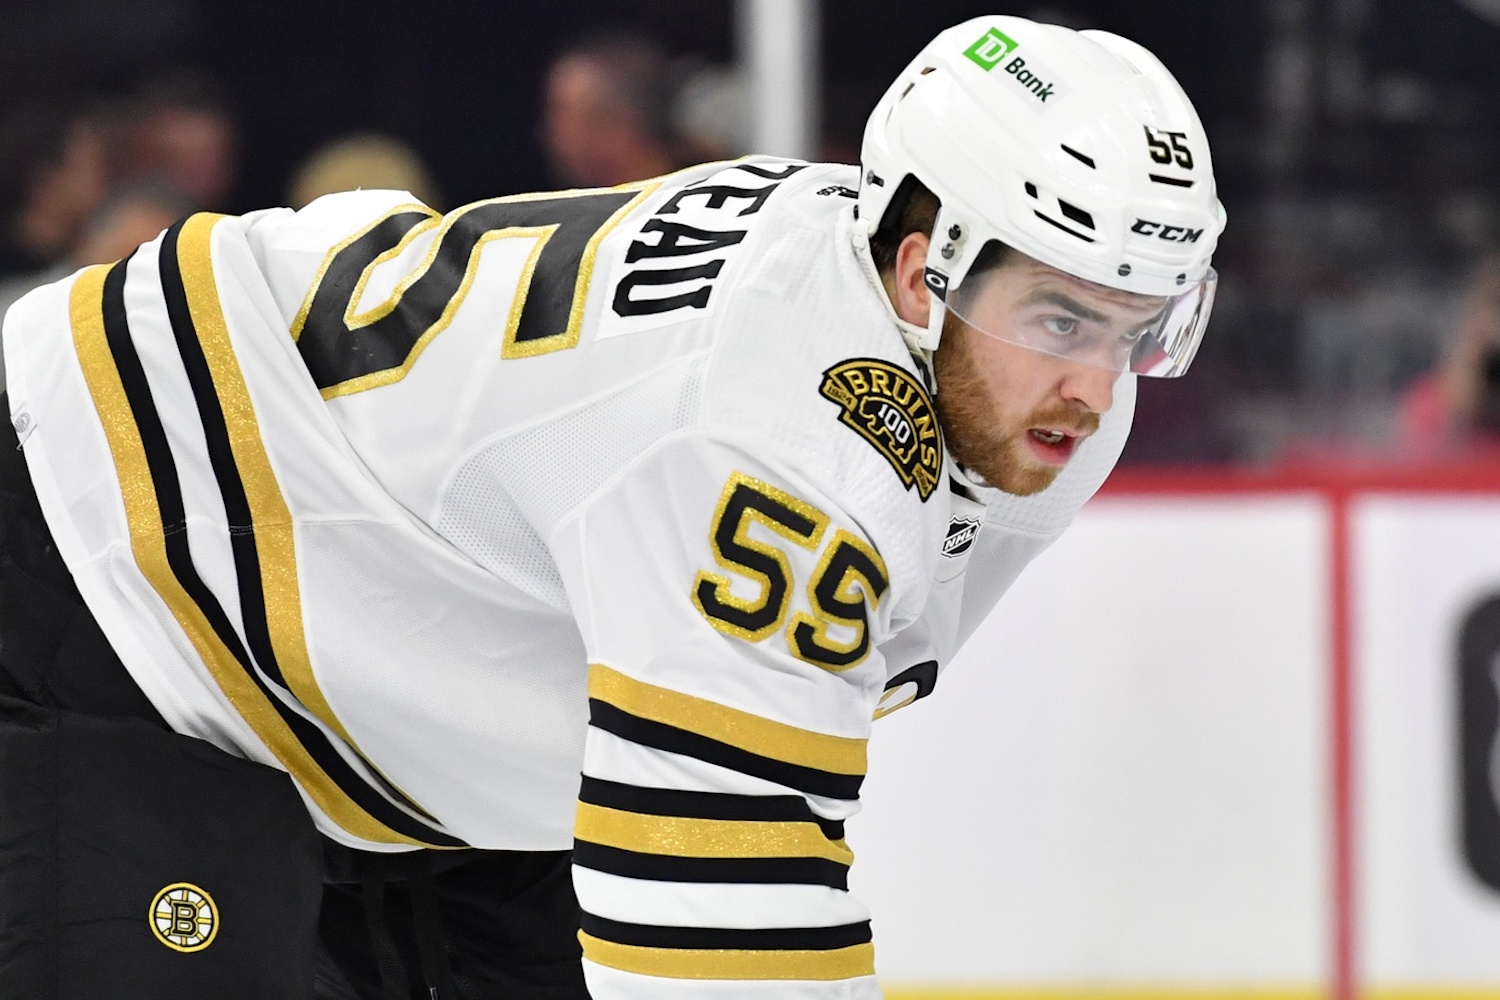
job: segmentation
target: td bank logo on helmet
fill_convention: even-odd
[[[997,29],[991,27],[987,33],[972,45],[964,54],[987,72],[991,70],[1018,47],[1015,41]]]
[[[1020,47],[1017,42],[996,28],[989,28],[986,34],[973,43],[963,54],[987,73],[1000,68],[1028,93],[1032,108],[1039,111],[1048,106],[1050,101],[1066,94],[1066,88],[1058,82],[1058,76],[1033,59],[1029,60],[1016,52]]]

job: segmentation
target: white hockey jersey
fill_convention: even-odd
[[[856,810],[872,719],[931,691],[938,672],[1025,565],[1064,529],[1112,468],[1129,429],[1134,380],[1121,378],[1114,408],[1049,490],[1023,499],[965,485],[944,452],[932,400],[852,239],[854,168],[752,157],[617,188],[495,198],[440,215],[396,191],[326,196],[303,210],[189,218],[119,264],[89,269],[31,294],[9,312],[4,345],[12,413],[44,512],[81,592],[136,681],[175,729],[291,773],[325,835],[361,848],[574,849],[586,972],[595,997],[764,996],[876,997],[868,912],[848,894],[843,822]]]

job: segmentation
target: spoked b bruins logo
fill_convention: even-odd
[[[206,891],[190,883],[178,882],[163,888],[153,899],[148,918],[153,933],[160,942],[173,950],[186,953],[201,951],[209,946],[215,938],[219,925],[219,912],[216,904]]]
[[[942,458],[941,434],[933,405],[922,385],[908,372],[888,362],[867,358],[846,361],[826,370],[820,390],[823,396],[841,406],[840,420],[863,436],[891,465],[908,491],[914,487],[925,502],[938,484]]]

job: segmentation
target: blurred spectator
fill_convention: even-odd
[[[1463,456],[1500,447],[1500,251],[1490,253],[1480,265],[1465,300],[1461,316],[1448,341],[1439,367],[1410,385],[1402,397],[1399,415],[1403,452],[1410,457],[1425,459]]]
[[[94,264],[112,263],[129,255],[142,243],[154,239],[162,230],[194,211],[193,201],[185,195],[160,182],[126,183],[112,191],[85,225],[75,245],[65,257],[37,270],[11,276],[0,281],[0,319],[16,300],[32,289],[61,278],[79,268]],[[4,364],[0,357],[0,390],[4,385]]]
[[[0,123],[0,211],[3,215],[3,236],[0,240],[0,276],[15,276],[39,271],[61,259],[74,244],[82,227],[97,209],[108,184],[106,121],[101,112],[62,100],[41,100],[15,106]]]
[[[141,244],[155,238],[160,232],[195,211],[194,201],[185,194],[159,181],[128,183],[112,191],[85,229],[78,244],[67,259],[72,268],[113,262],[125,258]]]
[[[442,210],[442,200],[429,170],[415,150],[399,139],[378,133],[358,133],[339,138],[319,148],[296,170],[288,188],[289,206],[299,209],[325,194],[358,189],[386,189],[407,191],[428,206]]]
[[[122,138],[119,168],[127,179],[159,179],[189,197],[200,210],[226,210],[238,176],[238,129],[235,121],[214,83],[205,77],[185,72],[158,77],[145,85],[135,101]]]
[[[546,78],[542,128],[544,144],[559,182],[582,187],[608,186],[663,174],[717,155],[685,136],[672,119],[688,68],[685,63],[671,61],[655,43],[641,37],[613,36],[584,41],[564,51],[552,62]]]

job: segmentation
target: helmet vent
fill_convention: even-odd
[[[1070,220],[1092,230],[1096,228],[1091,214],[1064,201],[1059,200],[1059,207],[1065,217]]]
[[[1033,213],[1040,219],[1070,235],[1087,243],[1091,243],[1095,242],[1094,238],[1088,236],[1078,232],[1058,221],[1050,217],[1039,211]]]
[[[932,73],[936,71],[936,67],[931,66],[927,66],[921,70],[921,75],[927,75]]]
[[[1092,169],[1096,169],[1096,165],[1094,159],[1064,144],[1061,146],[1062,150],[1074,158]]]
[[[1030,182],[1025,182],[1025,190],[1028,195],[1034,199],[1039,198],[1038,190],[1035,184]]]
[[[1149,175],[1150,180],[1156,183],[1180,187],[1191,188],[1195,182],[1191,180],[1166,176],[1153,173]]]

